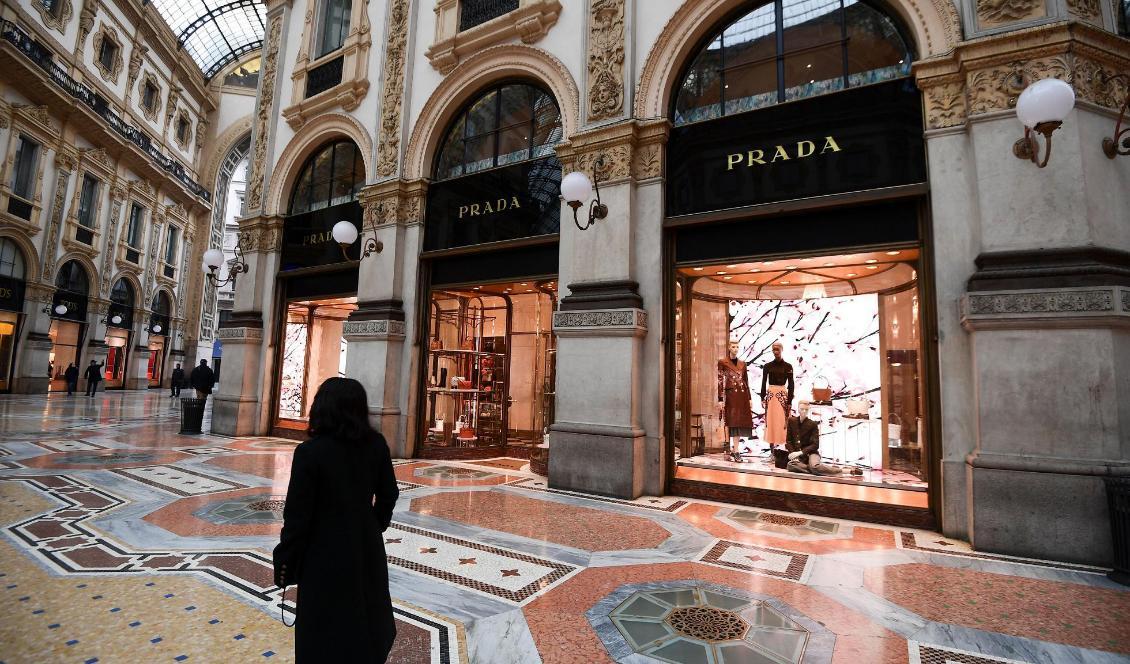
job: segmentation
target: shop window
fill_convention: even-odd
[[[352,0],[325,0],[323,7],[321,28],[317,53],[319,58],[343,47],[345,39],[349,32]]]
[[[459,5],[460,13],[459,30],[464,31],[508,13],[517,9],[519,5],[519,0],[460,0]]]
[[[672,116],[678,125],[744,112],[775,104],[800,99],[906,76],[910,73],[912,56],[908,44],[892,19],[868,5],[852,0],[778,0],[744,14],[713,35],[689,64],[676,95]]]
[[[436,289],[431,293],[424,407],[427,426],[422,429],[423,445],[441,454],[449,448],[499,448],[507,446],[531,447],[540,444],[554,419],[555,338],[552,332],[552,316],[557,300],[554,280],[531,280],[518,282],[486,284],[458,289]]]
[[[354,201],[365,181],[365,175],[363,158],[353,142],[348,140],[331,143],[325,146],[308,159],[300,172],[291,195],[289,214],[296,215]]]
[[[7,238],[0,238],[0,277],[7,277],[12,279],[21,280],[25,279],[26,269],[23,254],[19,247],[11,240]]]
[[[277,411],[279,420],[306,421],[316,389],[328,378],[344,376],[349,344],[344,337],[344,322],[356,307],[356,297],[288,302],[286,319],[284,324],[279,393]]]
[[[851,483],[923,492],[929,483],[926,427],[923,344],[918,248],[900,249],[680,267],[676,271],[675,365],[677,464],[681,467],[721,469]],[[798,452],[801,461],[813,460],[804,467],[790,466],[789,454]]]
[[[10,379],[14,365],[14,352],[17,334],[17,327],[19,320],[18,314],[14,312],[0,311],[0,391],[6,391],[10,389]]]
[[[552,95],[534,86],[521,83],[512,83],[489,90],[469,105],[453,122],[440,148],[435,169],[435,179],[442,180],[531,159],[554,155],[553,148],[562,138],[560,111]]]

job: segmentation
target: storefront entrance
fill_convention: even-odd
[[[282,343],[277,411],[277,426],[281,428],[305,430],[314,395],[323,381],[331,377],[344,376],[349,342],[343,337],[343,324],[356,308],[356,297],[315,300],[288,301],[286,321],[281,335]]]
[[[529,457],[531,447],[542,443],[553,420],[555,340],[552,330],[552,313],[558,304],[555,279],[531,279],[527,280],[432,289],[427,329],[425,423],[421,430],[421,456],[452,456],[505,455]]]
[[[105,340],[108,347],[104,373],[105,389],[123,389],[125,382],[127,358],[129,354],[129,344],[130,334],[128,330],[112,328],[108,328]]]
[[[72,362],[79,368],[80,378],[86,370],[81,364],[82,346],[85,338],[89,279],[85,269],[76,261],[71,260],[63,265],[56,276],[56,290],[49,309],[52,320],[49,335],[52,345],[46,370],[50,380],[49,391],[66,391],[65,371]]]

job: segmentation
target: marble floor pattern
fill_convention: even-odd
[[[532,664],[538,662],[856,664],[1114,663],[1130,661],[1130,591],[1106,579],[1104,569],[992,555],[934,533],[667,496],[619,500],[554,489],[519,459],[468,462],[396,461],[401,497],[385,537],[398,630],[392,662]],[[270,552],[278,536],[294,440],[178,435],[177,405],[163,393],[138,391],[84,397],[0,395],[0,662],[225,662],[292,661],[293,631],[279,622],[280,612],[293,612],[293,591],[280,607],[280,591],[271,584]]]

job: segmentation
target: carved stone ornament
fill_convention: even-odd
[[[129,64],[127,71],[127,87],[132,87],[138,76],[145,56],[149,50],[147,46],[135,42],[131,49],[131,54]]]
[[[62,226],[66,191],[71,169],[66,167],[60,167],[57,171],[54,193],[48,225],[48,235],[44,247],[59,247],[58,237]],[[43,267],[41,274],[45,280],[54,280],[54,267],[56,259],[56,250],[43,251]]]
[[[637,309],[623,309],[621,310],[561,311],[553,313],[553,326],[555,330],[559,330],[571,328],[622,328],[627,327],[647,329],[647,312]]]
[[[262,339],[262,329],[253,327],[221,327],[216,331],[215,338],[226,341],[236,341],[240,340],[257,341]]]
[[[123,67],[122,42],[115,29],[102,23],[93,40],[93,61],[96,68],[104,80],[116,85]],[[103,44],[107,40],[111,40],[115,46],[113,57],[108,66],[102,62],[100,56]]]
[[[562,10],[560,0],[521,0],[515,9],[465,30],[458,30],[460,4],[459,0],[437,0],[434,10],[437,16],[435,42],[424,52],[430,64],[444,75],[451,73],[460,62],[488,48],[505,43],[517,38],[524,44],[533,44],[543,38],[557,21]]]
[[[195,144],[198,150],[203,147],[209,123],[208,120],[202,118],[197,121],[195,135]]]
[[[1067,0],[1067,7],[1069,12],[1080,19],[1094,23],[1097,25],[1102,25],[1102,18],[1099,0]]]
[[[969,109],[970,114],[979,114],[1014,108],[1019,95],[1031,82],[1045,78],[1057,78],[1070,81],[1070,70],[1066,54],[1043,58],[1036,58],[1026,61],[1019,60],[988,69],[972,72],[968,79]]]
[[[73,8],[70,0],[62,0],[57,2],[50,8],[41,0],[37,0],[31,3],[38,12],[44,25],[61,33],[65,33],[66,26],[70,19],[73,13]]]
[[[625,5],[623,0],[592,0],[587,58],[589,83],[588,118],[591,121],[617,117],[622,114],[624,106],[624,73],[623,68],[625,56],[624,35]]]
[[[280,44],[282,21],[281,15],[272,19],[267,33],[265,53],[260,78],[259,96],[257,104],[253,136],[255,143],[253,147],[246,202],[246,211],[261,210],[264,184],[263,179],[267,148],[269,141],[268,134],[273,106],[278,55]]]
[[[30,105],[15,103],[11,105],[12,113],[37,124],[51,134],[55,133],[51,123],[49,111],[47,105]]]
[[[167,97],[166,104],[165,122],[168,123],[176,112],[180,99],[182,88],[172,83]]]
[[[99,0],[84,0],[83,4],[79,17],[79,35],[77,45],[80,51],[85,41],[86,36],[90,33],[93,28],[95,17],[100,7]]]
[[[1116,78],[1120,71],[1113,67],[1106,67],[1096,60],[1077,54],[1074,59],[1073,85],[1078,98],[1112,109],[1118,109],[1130,94],[1130,83],[1124,78]]]
[[[1037,17],[1045,15],[1044,4],[1042,0],[977,0],[977,14],[980,25],[984,27],[996,26],[1029,18]]]
[[[1114,310],[1113,291],[1109,289],[1097,290],[1061,291],[971,295],[967,297],[967,312],[974,315],[1005,314],[1062,313],[1107,312]]]
[[[408,0],[393,0],[389,5],[388,32],[384,62],[385,79],[381,99],[381,114],[377,153],[376,174],[378,178],[386,178],[395,176],[398,169],[400,149],[402,100],[404,85],[407,37],[408,29]]]
[[[947,127],[958,126],[964,123],[966,115],[965,88],[959,80],[941,83],[924,89],[926,119],[927,129],[938,129]]]
[[[426,193],[426,184],[420,180],[415,181],[391,180],[364,187],[358,198],[363,210],[363,223],[365,229],[395,224],[406,226],[422,223],[424,200]]]
[[[362,321],[345,321],[343,325],[343,336],[354,339],[361,338],[367,338],[375,340],[404,338],[406,331],[406,325],[404,321],[386,320],[364,320]]]
[[[112,162],[110,157],[104,147],[98,148],[79,148],[79,157],[81,162],[94,162],[100,164],[105,167],[110,167]]]

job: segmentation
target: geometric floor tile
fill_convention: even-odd
[[[666,512],[675,512],[688,504],[687,500],[674,496],[645,496],[632,500],[619,499],[573,491],[549,488],[545,479],[529,478],[524,478],[507,484],[506,486],[511,488],[571,496],[587,500],[611,504],[615,504]]]
[[[794,515],[781,514],[749,508],[722,508],[714,518],[732,525],[739,530],[750,532],[763,532],[792,539],[804,539],[813,540],[851,537],[850,527],[836,522]]]
[[[907,532],[899,532],[898,544],[901,549],[922,551],[986,560],[995,560],[1041,567],[1106,574],[1107,570],[1099,567],[1055,561],[1049,561],[973,551],[968,543],[942,537],[935,533]]]
[[[245,485],[235,483],[181,468],[165,465],[120,469],[114,469],[113,472],[147,485],[155,487],[183,497],[201,495],[234,489],[244,488]]]
[[[969,652],[938,646],[922,644],[912,640],[908,642],[909,652],[909,664],[1027,664],[1019,660],[1009,659]]]
[[[221,524],[281,523],[283,519],[283,511],[285,504],[285,495],[275,495],[265,492],[258,495],[246,495],[226,501],[211,503],[194,512],[193,516],[212,523]]]
[[[699,559],[703,562],[710,563],[754,573],[797,581],[801,581],[805,576],[809,563],[809,555],[794,552],[720,540],[705,554]]]

